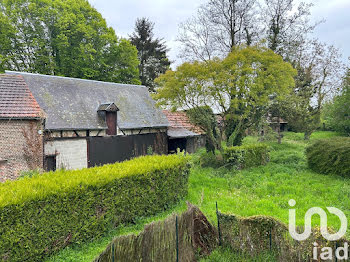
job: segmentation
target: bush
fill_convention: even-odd
[[[223,158],[220,152],[218,150],[215,154],[212,152],[202,151],[200,152],[199,163],[201,167],[210,167],[217,168],[223,166],[224,164]]]
[[[247,145],[231,147],[225,148],[223,157],[226,163],[237,168],[237,169],[241,169],[253,167],[267,164],[269,160],[269,155],[268,146],[264,144],[247,144]]]
[[[306,149],[306,153],[308,165],[313,171],[326,174],[336,174],[350,177],[350,138],[337,138],[322,140],[317,141],[310,146]]]
[[[79,243],[99,237],[112,228],[122,223],[132,222],[136,218],[152,215],[164,210],[186,195],[189,171],[188,158],[183,156],[173,155],[169,156],[149,156],[137,158],[130,161],[81,170],[52,172],[2,184],[0,186],[0,261],[43,261],[44,257],[72,243]]]

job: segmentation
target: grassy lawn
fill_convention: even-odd
[[[268,165],[241,171],[235,171],[224,169],[201,168],[196,166],[192,169],[189,184],[189,191],[187,200],[198,206],[212,223],[216,223],[215,204],[217,200],[220,212],[237,214],[241,216],[264,215],[273,216],[288,224],[288,202],[291,198],[296,200],[297,218],[297,225],[303,225],[305,212],[312,207],[318,206],[322,208],[333,206],[342,210],[346,216],[350,218],[350,179],[340,177],[336,175],[325,175],[314,173],[307,168],[304,152],[307,142],[303,141],[303,134],[286,133],[281,145],[274,142],[269,142],[271,149],[271,160]],[[92,261],[107,245],[114,236],[142,231],[144,224],[152,221],[162,219],[173,212],[180,212],[186,209],[185,200],[172,209],[157,216],[145,219],[141,219],[134,225],[121,226],[112,231],[103,238],[77,246],[69,247],[52,257],[47,261]],[[268,253],[258,258],[248,258],[242,255],[236,255],[228,250],[217,250],[211,257],[204,261],[273,261]],[[317,132],[312,135],[311,140],[329,138],[338,134],[327,132]],[[337,229],[340,224],[336,216],[328,215],[328,223]],[[255,137],[247,137],[243,143],[252,143],[257,141]],[[318,222],[318,218],[314,217],[314,224]]]

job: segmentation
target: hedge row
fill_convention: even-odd
[[[248,168],[267,164],[269,160],[269,155],[268,146],[264,144],[248,144],[248,145],[229,147],[224,149],[223,157],[225,162],[240,169]]]
[[[350,138],[342,137],[344,138],[337,138],[322,140],[317,141],[310,146],[306,150],[307,161],[309,167],[316,172],[327,174],[335,174],[350,177]]]
[[[187,193],[187,189],[189,169],[187,157],[174,155],[170,156],[147,156],[120,163],[87,169],[72,171],[58,171],[6,183],[0,185],[0,261],[42,261],[44,257],[72,243],[79,243],[99,237],[108,230],[122,223],[130,222],[139,217],[151,215],[163,210],[174,204]]]

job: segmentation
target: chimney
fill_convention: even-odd
[[[101,104],[98,109],[98,112],[99,114],[104,116],[105,118],[106,123],[107,127],[106,134],[112,136],[116,135],[117,133],[117,113],[119,110],[119,108],[113,103],[104,103],[106,104]]]

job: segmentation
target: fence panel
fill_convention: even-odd
[[[89,167],[124,161],[135,157],[147,154],[147,150],[151,147],[153,152],[159,154],[167,154],[167,137],[166,133],[151,133],[149,134],[123,136],[92,137],[88,137],[88,159]]]

